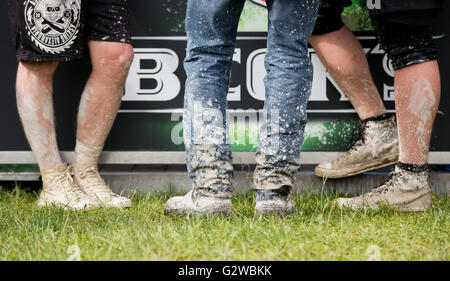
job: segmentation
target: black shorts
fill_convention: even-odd
[[[85,53],[88,41],[104,41],[130,43],[130,36],[128,30],[129,21],[128,10],[128,0],[8,0],[9,17],[18,61],[67,61],[82,58]]]
[[[430,25],[432,21],[439,13],[445,4],[445,0],[379,0],[379,5],[368,5],[371,18],[379,23],[386,22],[396,23],[410,25],[417,25],[426,26]]]
[[[340,29],[344,24],[341,19],[341,15],[345,7],[350,6],[353,2],[350,0],[321,0],[319,8],[318,16],[315,27],[313,33],[315,35],[324,34],[332,32]]]

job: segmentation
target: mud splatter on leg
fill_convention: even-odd
[[[355,36],[348,28],[344,26],[337,31],[321,35],[313,35],[310,40],[321,61],[326,67],[330,74],[345,93],[358,113],[360,119],[366,119],[372,117],[381,115],[386,113],[386,109],[376,87],[370,72],[366,56],[361,45]]]
[[[86,161],[91,162],[94,156],[98,159],[99,153],[96,151],[101,151],[113,124],[119,108],[123,94],[125,82],[133,57],[132,47],[128,44],[111,42],[103,42],[91,41],[89,44],[93,69],[81,98],[78,115],[77,140],[77,144],[76,151],[78,151],[76,161],[83,163]],[[83,147],[92,147],[95,153],[91,155],[84,155],[88,150]]]
[[[57,67],[58,63],[20,63],[17,76],[16,91],[18,110],[24,129],[27,139],[42,171],[52,169],[62,164],[62,161],[58,149],[56,137],[52,94],[53,88],[52,83],[53,79],[53,75]]]
[[[399,132],[400,152],[399,161],[404,163],[421,165],[427,163],[431,134],[440,99],[440,76],[437,61],[426,62],[406,67],[396,71],[395,80],[395,98]]]

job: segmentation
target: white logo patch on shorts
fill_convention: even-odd
[[[79,32],[80,24],[81,4],[81,0],[27,0],[25,4],[25,15],[26,27],[33,43],[37,45],[41,50],[51,54],[59,54],[69,49],[76,39]]]

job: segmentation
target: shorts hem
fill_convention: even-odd
[[[89,36],[87,39],[88,43],[90,41],[109,42],[122,43],[127,44],[131,44],[131,38],[115,37],[108,35],[104,35],[106,36]]]
[[[78,55],[74,56],[73,55],[69,56],[49,56],[29,55],[19,54],[16,56],[18,62],[63,62],[77,60],[81,59],[85,56],[82,55]]]

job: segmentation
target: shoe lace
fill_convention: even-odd
[[[64,171],[63,176],[59,176],[54,178],[55,184],[54,186],[66,186],[65,192],[71,197],[74,196],[78,198],[82,198],[84,194],[82,191],[75,186],[74,181],[69,168],[68,168]]]
[[[348,158],[354,154],[359,151],[360,148],[364,146],[365,142],[365,135],[366,123],[364,122],[360,122],[359,131],[358,136],[353,138],[351,142],[349,147],[350,147],[347,152],[334,161],[338,161],[343,160]]]
[[[394,170],[393,170],[387,178],[379,185],[372,190],[372,193],[376,193],[381,194],[385,193],[391,190],[390,185],[388,185],[388,182],[392,181],[397,174]]]
[[[103,179],[100,175],[97,167],[93,166],[89,167],[86,168],[81,171],[80,170],[79,176],[80,178],[87,181],[90,188],[95,194],[106,196],[118,197],[119,196],[115,194],[108,188],[107,188],[106,184]]]

